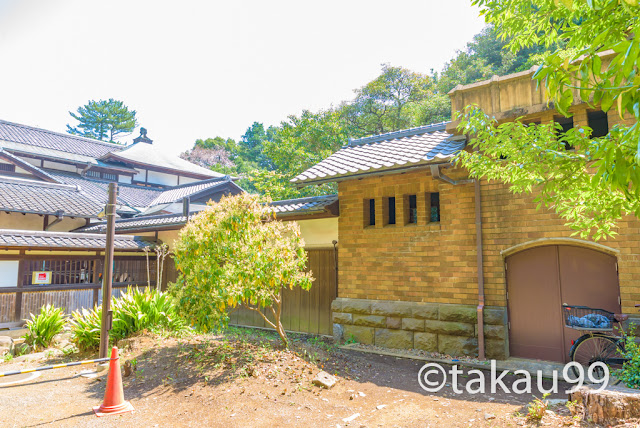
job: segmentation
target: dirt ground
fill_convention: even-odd
[[[437,393],[426,393],[418,384],[418,373],[424,362],[337,349],[331,342],[308,336],[293,336],[290,350],[283,350],[275,336],[268,332],[246,329],[232,329],[223,335],[174,338],[147,334],[131,339],[121,353],[121,362],[130,361],[138,369],[123,380],[125,397],[134,405],[135,413],[97,418],[90,409],[103,401],[106,376],[90,379],[77,376],[88,365],[46,371],[38,378],[23,384],[0,388],[0,427],[33,427],[47,425],[64,427],[105,426],[130,427],[199,427],[203,426],[246,427],[271,427],[291,426],[322,427],[352,426],[357,427],[498,427],[539,425],[526,419],[527,407],[534,396],[501,393],[481,395],[455,394],[450,383]],[[540,422],[541,426],[595,426],[575,420],[564,405],[551,407]],[[77,355],[38,363],[0,363],[0,372],[92,357],[88,355]],[[329,390],[313,385],[311,381],[321,369],[338,376],[338,383]],[[510,387],[516,378],[511,376],[504,382]],[[564,393],[554,396],[564,398]]]

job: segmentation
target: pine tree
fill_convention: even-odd
[[[116,136],[123,136],[132,132],[138,124],[136,118],[136,110],[131,110],[121,101],[110,98],[109,100],[101,100],[97,101],[91,100],[85,105],[78,108],[77,113],[69,112],[70,115],[80,123],[75,128],[67,123],[67,132],[71,134],[87,137],[103,141],[107,140],[113,143]]]

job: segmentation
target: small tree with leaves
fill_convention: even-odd
[[[299,228],[295,222],[284,223],[275,219],[266,206],[260,203],[255,196],[244,194],[231,197],[223,197],[218,203],[210,202],[208,207],[193,217],[181,231],[174,250],[176,265],[181,274],[172,290],[179,300],[179,307],[184,317],[199,330],[206,331],[226,326],[229,320],[228,312],[240,304],[259,313],[268,325],[276,329],[286,348],[288,339],[281,322],[282,306],[282,288],[300,287],[306,290],[310,288],[313,280],[311,273],[304,271],[307,261]]]
[[[77,113],[69,112],[70,115],[80,123],[75,128],[67,123],[67,132],[71,134],[78,135],[103,141],[107,140],[113,142],[115,137],[127,135],[132,132],[138,124],[136,118],[136,110],[131,110],[121,101],[110,99],[109,100],[89,101],[86,105],[78,107]]]

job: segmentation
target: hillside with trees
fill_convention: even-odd
[[[305,110],[298,115],[290,115],[278,125],[266,128],[259,122],[252,123],[239,141],[221,137],[198,139],[191,150],[182,154],[183,158],[219,172],[241,177],[239,184],[249,192],[269,196],[274,200],[317,195],[335,192],[333,185],[314,186],[298,189],[289,182],[291,178],[338,150],[351,139],[450,120],[451,106],[447,93],[458,84],[466,84],[489,78],[494,75],[503,75],[527,69],[537,62],[544,49],[538,46],[528,47],[515,53],[504,48],[508,41],[500,39],[494,27],[488,26],[438,72],[422,73],[387,64],[382,64],[381,75],[354,91],[354,98],[343,102],[337,106],[314,112]]]

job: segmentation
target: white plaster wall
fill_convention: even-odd
[[[174,186],[178,184],[178,179],[177,175],[170,174],[154,171],[148,170],[148,183],[157,184],[163,185]]]
[[[77,173],[79,169],[75,166],[62,163],[45,160],[43,164],[44,168],[59,170]]]
[[[43,231],[44,217],[36,214],[28,214],[0,212],[0,229],[26,230]],[[86,224],[84,219],[72,219],[65,216],[61,222],[53,226],[49,231],[70,231]],[[50,216],[48,221],[52,222],[55,220],[55,216]]]
[[[338,217],[333,217],[331,218],[320,219],[300,220],[296,221],[300,225],[301,235],[305,242],[305,248],[311,249],[316,248],[333,248],[332,240],[338,240]]]

